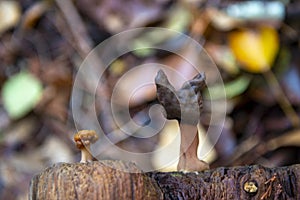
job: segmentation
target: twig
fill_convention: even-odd
[[[294,127],[299,127],[300,125],[300,121],[299,117],[291,105],[289,101],[284,93],[273,72],[269,70],[268,70],[264,73],[263,73],[269,85],[274,96],[282,109],[291,122]]]
[[[85,59],[88,54],[92,51],[93,47],[93,43],[88,34],[88,32],[79,14],[78,13],[76,8],[71,0],[66,0],[62,1],[58,0],[54,0],[61,11],[69,27],[71,33],[75,41],[75,47],[82,59]],[[113,120],[109,110],[110,106],[107,100],[109,96],[108,94],[109,88],[107,87],[105,78],[102,75],[101,79],[102,83],[101,90],[97,89],[97,96],[102,98],[97,101],[101,110],[101,121],[105,121],[106,125],[110,127],[103,128],[106,135],[110,131],[115,129],[115,124]],[[104,67],[101,60],[94,54],[90,54],[88,62],[90,66],[89,74],[84,75],[83,80],[87,87],[88,91],[94,92],[97,85],[100,77],[97,76],[97,72]],[[117,141],[125,139],[124,138],[120,138]],[[99,131],[100,135],[103,133]],[[89,128],[87,127],[80,127],[83,128]]]
[[[73,1],[67,0],[62,1],[58,0],[54,0],[64,16],[68,24],[77,45],[77,50],[82,58],[85,58],[92,49],[92,42],[85,27],[83,22],[76,9],[76,8],[72,2]]]

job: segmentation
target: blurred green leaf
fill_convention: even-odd
[[[229,99],[233,98],[241,94],[248,88],[251,78],[247,76],[242,76],[230,82],[225,83],[225,85],[217,85],[210,87],[209,86],[209,91],[207,90],[205,91],[204,96],[213,100],[224,98],[222,95],[225,93],[223,91],[225,88],[226,98]]]
[[[151,56],[155,51],[155,49],[148,47],[152,47],[165,42],[169,41],[175,37],[173,36],[178,36],[174,33],[170,32],[165,32],[163,35],[161,30],[158,31],[154,29],[148,32],[147,32],[134,40],[132,45],[135,50],[133,52],[136,56],[143,57]],[[184,32],[187,28],[192,18],[191,14],[188,10],[181,7],[174,7],[171,11],[167,20],[163,25],[162,27],[173,30],[173,31]]]
[[[29,73],[25,72],[20,73],[15,75],[5,82],[2,89],[2,95],[4,106],[10,117],[14,119],[20,118],[22,117],[32,110],[42,96],[42,86],[41,82]]]
[[[151,46],[151,42],[146,40],[142,38],[143,39],[138,39],[134,41],[133,46],[134,50],[135,49],[132,53],[139,57],[146,57],[152,55],[154,52],[154,50],[150,48],[145,48],[146,45],[146,47]]]
[[[169,16],[168,20],[165,25],[166,28],[181,32],[184,32],[187,28],[192,19],[192,15],[190,11],[183,7],[174,7],[171,12]]]

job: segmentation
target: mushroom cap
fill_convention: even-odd
[[[157,98],[159,102],[164,108],[166,112],[164,116],[168,119],[175,119],[181,122],[189,124],[197,125],[200,115],[200,111],[202,108],[202,98],[201,91],[206,87],[205,78],[205,74],[201,73],[197,74],[194,78],[190,80],[185,82],[180,89],[176,91],[174,87],[172,86],[164,72],[160,70],[155,78],[155,81],[157,89]]]
[[[98,136],[96,132],[93,130],[82,130],[78,132],[74,135],[74,140],[76,144],[77,148],[81,149],[94,143],[98,140]]]

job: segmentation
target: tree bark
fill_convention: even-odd
[[[259,165],[235,167],[223,167],[209,170],[202,172],[191,172],[187,173],[179,172],[152,172],[144,173],[133,164],[120,161],[96,161],[87,163],[62,163],[56,164],[37,175],[31,180],[29,199],[33,200],[37,199],[41,200],[46,199],[118,199],[219,199],[255,199],[259,200],[270,199],[300,199],[300,164],[286,167],[268,168]]]

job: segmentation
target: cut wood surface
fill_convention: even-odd
[[[202,172],[149,172],[145,173],[138,169],[135,164],[121,161],[94,161],[86,163],[61,163],[55,164],[34,177],[31,181],[29,199],[33,200],[37,199],[41,200],[46,199],[89,199],[93,200],[100,199],[256,199],[260,200],[269,199],[300,199],[300,164],[284,167],[268,168],[258,165],[234,167],[223,167],[209,170]]]

